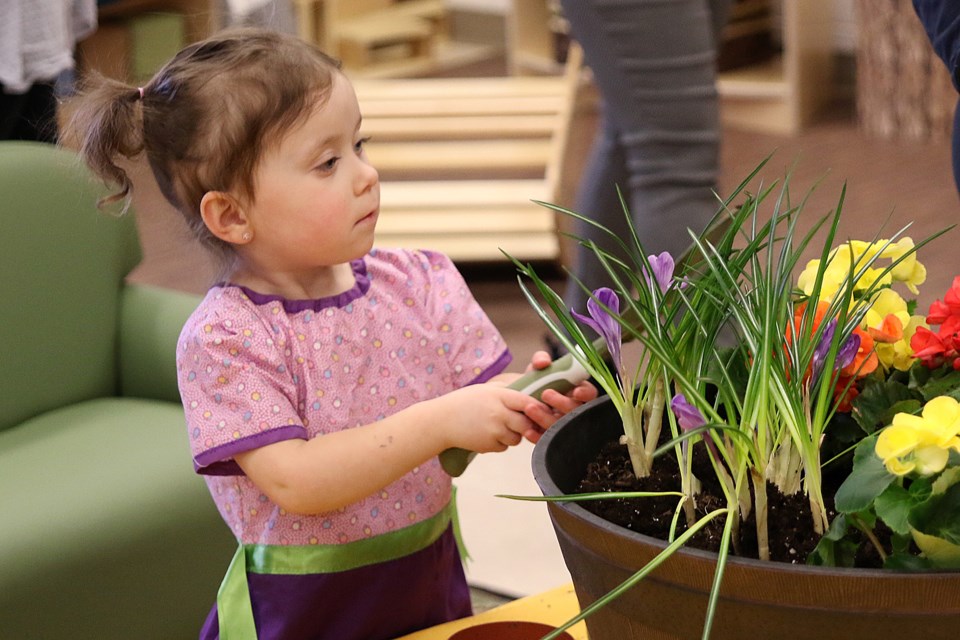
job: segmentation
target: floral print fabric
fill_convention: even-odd
[[[356,287],[333,298],[294,301],[259,294],[234,285],[214,286],[185,325],[178,346],[178,375],[195,467],[205,478],[222,516],[240,541],[249,544],[340,544],[380,534],[418,522],[439,512],[450,499],[450,480],[435,459],[417,468],[376,494],[335,512],[312,516],[288,513],[273,503],[246,478],[233,459],[234,454],[287,439],[312,438],[373,422],[409,406],[472,383],[484,381],[502,371],[511,359],[500,335],[472,297],[463,278],[445,255],[427,252],[379,250],[353,263]]]

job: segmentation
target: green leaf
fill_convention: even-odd
[[[935,568],[933,563],[928,559],[908,553],[894,553],[889,555],[884,563],[883,568],[892,570],[903,571],[926,571]]]
[[[960,484],[954,484],[941,494],[931,494],[930,498],[917,506],[911,511],[908,520],[909,524],[913,529],[929,536],[941,539],[953,545],[960,545]]]
[[[950,466],[944,470],[936,480],[932,483],[931,492],[938,494],[944,493],[950,487],[960,482],[960,466]],[[951,451],[951,457],[957,452]],[[954,465],[957,463],[951,463]]]
[[[864,384],[864,388],[853,402],[852,415],[867,434],[872,433],[878,429],[890,424],[894,415],[899,412],[916,413],[922,405],[920,396],[905,384],[894,380],[880,380],[871,376]]]
[[[950,367],[942,367],[938,371],[932,372],[931,376],[926,383],[920,389],[924,399],[926,401],[939,396],[948,396],[960,401],[960,371],[954,370]]]
[[[919,390],[925,385],[930,378],[932,374],[930,369],[918,361],[914,363],[914,364],[909,371],[908,387],[914,390]]]
[[[910,532],[908,517],[911,510],[929,498],[931,491],[929,482],[918,482],[913,482],[909,490],[894,482],[876,498],[875,505],[877,516],[883,520],[895,533],[907,536]]]
[[[911,534],[904,535],[892,533],[890,541],[893,554],[906,554],[916,557],[915,553],[911,550],[912,538]]]
[[[807,564],[815,566],[853,567],[858,546],[857,542],[847,537],[855,530],[849,526],[845,515],[841,513],[834,518],[827,533],[821,539],[815,548],[807,557]]]
[[[846,465],[850,464],[849,460],[852,456],[852,449],[866,434],[863,429],[849,413],[835,413],[828,423],[821,446],[821,460],[832,460],[836,458],[844,458]]]
[[[835,496],[835,506],[838,511],[846,513],[853,513],[866,510],[880,494],[894,481],[895,476],[887,471],[881,460],[875,455],[874,450],[877,436],[873,435],[863,439],[855,449],[853,468],[850,474],[841,485]]]

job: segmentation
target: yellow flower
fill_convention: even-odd
[[[948,396],[939,396],[928,401],[920,416],[900,412],[894,416],[893,423],[881,432],[875,446],[875,451],[890,473],[900,476],[913,472],[923,475],[933,475],[943,470],[948,461],[950,448],[960,452],[960,403]]]
[[[935,439],[935,445],[942,447],[954,447],[960,452],[960,416],[960,403],[949,396],[939,396],[928,401],[923,410],[923,418],[929,432]]]
[[[910,320],[907,304],[899,294],[891,289],[887,288],[878,292],[874,297],[871,304],[862,321],[863,328],[877,328],[881,326],[887,315],[894,314],[901,323],[903,327],[907,326]]]
[[[894,280],[904,283],[913,295],[918,293],[917,285],[923,284],[926,279],[926,269],[916,258],[913,239],[905,237],[893,243],[883,252],[882,257],[889,258],[894,261],[909,253],[905,259],[891,270],[891,274]]]
[[[859,276],[854,284],[854,290],[861,291],[875,285],[888,286],[894,282],[903,282],[914,295],[918,293],[917,286],[926,281],[926,269],[916,258],[914,241],[908,236],[890,244],[885,238],[873,243],[853,240],[838,246],[831,251],[828,264],[825,270],[820,299],[831,300],[851,272],[855,274],[864,267],[871,265]],[[798,280],[798,285],[807,295],[811,294],[817,270],[820,264],[820,260],[810,260]],[[884,275],[880,275],[887,265],[878,263],[880,259],[893,261],[904,259]]]
[[[798,277],[798,287],[808,296],[812,294],[813,288],[820,263],[819,258],[808,262],[805,268]],[[836,292],[841,281],[828,281],[827,275],[825,274],[820,293],[821,299],[829,300]]]
[[[918,327],[927,327],[924,316],[910,316],[909,321],[904,327],[902,339],[890,344],[876,343],[875,349],[881,364],[888,370],[892,368],[901,371],[908,371],[915,362],[914,353],[910,345],[910,341]]]
[[[878,358],[886,371],[895,368],[902,371],[908,370],[913,363],[913,352],[910,346],[910,340],[920,323],[925,324],[923,316],[909,316],[907,304],[899,294],[887,287],[876,294],[861,323],[861,327],[865,329],[880,329],[888,315],[893,315],[899,320],[903,328],[902,338],[892,343],[877,342],[875,347]]]

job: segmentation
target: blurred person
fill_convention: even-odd
[[[727,17],[730,0],[561,0],[563,14],[570,23],[571,35],[581,46],[602,100],[598,131],[577,194],[575,211],[600,223],[628,242],[629,232],[617,189],[621,191],[647,255],[668,251],[675,257],[692,243],[687,228],[699,234],[716,212],[719,204],[714,194],[718,182],[720,134],[719,99],[716,86],[718,42]],[[590,290],[609,284],[607,274],[590,249],[578,246],[573,274]],[[610,239],[585,222],[576,221],[573,233],[613,251]],[[589,294],[571,277],[565,295],[567,306],[583,310]]]
[[[949,70],[954,87],[960,90],[960,3],[955,1],[935,0],[912,0],[915,10],[928,35],[935,52],[943,61]],[[952,138],[952,159],[955,183],[960,192],[960,109],[955,111]]]
[[[57,106],[56,83],[61,74],[72,72],[75,67],[74,50],[77,42],[92,34],[97,28],[97,0],[0,0],[0,139],[33,140],[54,143],[57,139]]]

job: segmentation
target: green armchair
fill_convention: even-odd
[[[125,277],[141,258],[134,216],[115,217],[96,210],[95,201],[103,192],[73,153],[38,143],[0,142],[0,497],[0,637],[15,639],[196,638],[236,544],[218,514],[201,479],[194,475],[176,383],[175,343],[183,322],[199,300],[187,294],[125,283]]]

